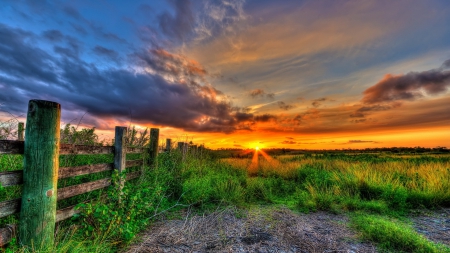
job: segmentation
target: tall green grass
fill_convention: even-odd
[[[359,213],[352,216],[352,223],[357,229],[361,231],[363,237],[376,243],[381,247],[379,248],[392,252],[405,252],[428,253],[446,253],[450,252],[450,248],[444,245],[431,242],[421,235],[414,231],[410,225],[398,220],[394,220],[380,216],[363,214]]]
[[[390,157],[364,154],[360,155],[342,155],[290,156],[281,156],[268,161],[260,157],[258,164],[258,178],[247,178],[242,186],[249,195],[245,198],[259,201],[278,202],[284,200],[291,203],[297,198],[297,203],[300,208],[320,210],[333,210],[338,209],[351,210],[362,209],[382,213],[390,211],[402,212],[411,208],[432,208],[440,206],[450,206],[450,156]],[[245,172],[250,167],[251,159],[223,159],[222,162],[230,165],[235,169]],[[253,196],[255,186],[260,193]]]

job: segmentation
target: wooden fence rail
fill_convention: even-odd
[[[107,187],[111,185],[111,178],[109,177],[93,181],[61,188],[57,188],[57,180],[60,179],[109,171],[116,169],[124,173],[127,167],[144,166],[144,160],[126,160],[126,154],[135,153],[150,153],[152,160],[156,159],[157,152],[154,152],[154,147],[146,148],[125,147],[126,127],[116,127],[115,146],[96,146],[59,144],[59,116],[60,105],[53,102],[37,100],[30,100],[27,121],[25,140],[23,135],[24,127],[23,123],[19,124],[18,141],[10,140],[0,140],[0,154],[24,154],[24,170],[0,172],[0,183],[3,188],[18,185],[23,185],[22,198],[14,199],[0,202],[0,218],[20,212],[19,224],[11,224],[0,228],[0,246],[7,244],[18,234],[20,243],[24,246],[32,247],[38,245],[48,245],[53,243],[55,222],[59,222],[69,218],[79,212],[75,207],[75,205],[56,210],[56,202],[65,199]],[[67,167],[58,167],[59,155],[79,155],[82,154],[114,154],[114,163],[106,163]],[[33,172],[36,168],[43,165],[40,161],[44,159],[53,163],[43,162],[51,167],[56,167],[55,172]],[[32,182],[27,185],[30,175],[26,173],[41,173],[45,182]],[[36,152],[41,142],[51,145],[57,144],[55,151],[47,152],[46,149]],[[125,174],[126,181],[138,178],[142,174],[141,170]],[[43,198],[44,202],[50,200],[49,204],[37,205],[27,209],[28,203],[36,203],[36,198]],[[56,141],[47,142],[48,137],[41,135],[50,131]],[[159,129],[152,129],[152,139],[158,141]],[[32,212],[44,213],[44,217],[36,217]],[[43,183],[43,188],[34,186]],[[55,121],[49,123],[49,117]],[[41,165],[34,165],[35,161]],[[57,132],[54,131],[57,125]],[[30,158],[33,154],[36,157]],[[36,178],[36,174],[31,177]],[[23,199],[25,195],[27,199]]]

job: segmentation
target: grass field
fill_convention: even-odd
[[[350,217],[351,227],[359,232],[362,239],[369,240],[375,243],[382,249],[394,252],[450,252],[448,246],[436,244],[415,232],[408,220],[407,215],[412,209],[450,207],[450,155],[425,155],[355,154],[335,153],[269,156],[261,151],[253,158],[213,158],[206,156],[202,158],[192,155],[182,160],[179,153],[161,154],[158,160],[158,168],[153,170],[146,168],[146,172],[141,179],[126,184],[124,196],[125,200],[119,205],[116,200],[117,196],[110,189],[106,202],[104,197],[99,199],[100,192],[79,196],[57,205],[62,206],[79,202],[91,197],[98,198],[94,203],[81,206],[83,214],[60,225],[57,236],[58,245],[48,251],[67,252],[109,252],[116,251],[126,246],[135,236],[163,213],[167,216],[172,212],[188,207],[200,213],[215,210],[219,207],[234,206],[245,209],[261,206],[287,207],[296,212],[314,212],[320,210],[335,213],[344,213]],[[111,156],[79,156],[71,159],[61,157],[61,163],[69,163],[65,166],[105,162],[110,162]],[[13,170],[21,168],[21,156],[0,155],[0,170]],[[20,196],[20,187],[14,188],[1,188],[1,201]],[[76,178],[59,182],[65,186],[92,180],[103,175]],[[17,217],[13,216],[2,220],[2,224],[14,222]],[[17,244],[11,244],[10,251],[20,250]]]

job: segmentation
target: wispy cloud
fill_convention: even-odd
[[[286,104],[286,103],[282,101],[278,101],[277,103],[280,109],[287,111],[291,109],[295,108],[295,106],[290,104]]]
[[[265,91],[262,89],[254,89],[249,92],[249,96],[253,98],[264,97],[266,97],[272,99],[276,96],[275,95],[274,93],[269,93]]]

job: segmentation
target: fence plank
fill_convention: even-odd
[[[114,146],[102,146],[80,145],[64,144],[60,144],[60,154],[114,154]],[[24,154],[24,141],[10,140],[0,140],[0,154]],[[137,151],[143,151],[137,148],[132,152],[140,153]]]
[[[56,216],[56,222],[59,222],[67,219],[72,217],[74,215],[80,213],[80,211],[74,208],[79,204],[76,205],[74,205],[58,210],[57,209]]]
[[[57,197],[58,201],[64,199],[78,195],[89,192],[99,189],[104,188],[110,185],[111,185],[111,178],[106,178],[94,181],[76,185],[66,187],[58,189],[58,195]]]
[[[6,187],[16,185],[22,184],[23,182],[23,170],[17,170],[15,171],[11,171],[1,172],[0,175],[0,183],[2,187]]]
[[[143,160],[128,160],[130,161],[126,161],[126,168],[130,167],[139,166],[143,165]]]
[[[104,163],[102,164],[86,165],[74,167],[63,167],[59,168],[58,179],[60,179],[82,175],[84,175],[113,170],[114,164],[112,163]],[[7,187],[15,185],[19,185],[23,183],[23,170],[18,170],[14,171],[0,172],[0,183],[2,187]],[[142,166],[144,160],[131,160],[126,162],[126,167]]]
[[[62,144],[60,144],[60,154],[113,154],[114,152],[114,146],[100,146],[82,145]]]
[[[104,163],[102,164],[86,165],[74,167],[62,167],[59,169],[59,173],[58,177],[59,179],[89,174],[113,170],[115,164],[111,163]]]
[[[127,154],[136,153],[143,153],[145,149],[146,148],[138,147],[128,147],[126,148],[126,152]]]
[[[17,225],[15,224],[11,225],[7,225],[4,227],[0,228],[0,247],[5,245],[9,243],[15,235],[17,230]]]
[[[21,200],[19,197],[18,199],[16,199],[0,202],[0,218],[5,217],[12,214],[20,212]]]
[[[0,154],[23,154],[24,152],[24,141],[10,140],[0,140]]]
[[[141,172],[139,171],[134,171],[136,172],[127,173],[126,175],[126,179],[127,181],[130,180],[137,178],[141,176]]]

